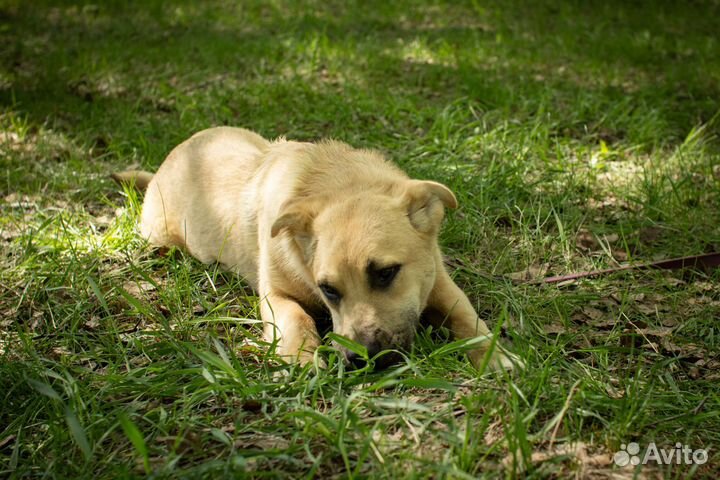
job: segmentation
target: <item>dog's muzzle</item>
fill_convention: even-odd
[[[375,370],[382,370],[399,363],[402,359],[401,351],[409,351],[412,345],[414,335],[414,331],[410,331],[402,334],[389,334],[385,332],[377,331],[372,334],[364,336],[355,340],[358,343],[362,344],[367,350],[367,357],[374,366]],[[340,349],[348,365],[357,368],[361,368],[366,365],[366,361],[363,356],[344,347]]]

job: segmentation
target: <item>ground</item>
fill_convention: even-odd
[[[539,277],[720,250],[720,50],[718,1],[670,2],[372,1],[179,1],[84,2],[0,0],[0,345],[0,474],[11,477],[108,478],[150,475],[158,477],[478,478],[551,478],[714,477],[720,468],[720,273],[716,271],[632,271],[550,286],[528,282]],[[444,330],[422,330],[404,364],[385,372],[345,371],[330,347],[321,350],[328,368],[286,366],[258,338],[258,298],[239,278],[200,264],[179,251],[160,255],[141,242],[135,229],[140,199],[108,181],[108,173],[133,166],[154,170],[172,147],[197,130],[216,125],[245,126],[266,136],[308,140],[330,137],[383,152],[413,176],[443,181],[457,193],[461,207],[447,217],[441,237],[450,270],[502,341],[526,360],[526,369],[507,376],[476,372]],[[667,449],[679,444],[709,452],[705,464],[615,466],[612,454],[629,451],[630,442]]]

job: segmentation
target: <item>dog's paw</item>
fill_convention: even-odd
[[[292,368],[303,368],[309,365],[313,366],[317,369],[322,370],[327,368],[327,364],[325,360],[314,352],[301,351],[295,355],[280,355],[286,364],[285,368],[280,369],[274,372],[273,377],[274,381],[284,382],[291,374]]]
[[[468,355],[472,363],[477,369],[481,369],[487,361],[486,371],[505,371],[522,370],[525,366],[523,361],[515,354],[508,351],[496,344],[491,354],[489,359],[486,360],[487,350],[481,349],[469,351]]]
[[[309,365],[314,365],[321,369],[327,368],[326,362],[321,356],[316,354],[316,350],[301,349],[292,353],[284,353],[280,356],[289,364],[296,364],[302,367]]]
[[[298,357],[298,362],[301,366],[310,365],[314,365],[320,369],[326,369],[327,365],[326,361],[320,356],[315,354],[315,352],[310,352],[302,351]]]

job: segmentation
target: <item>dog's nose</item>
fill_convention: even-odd
[[[360,368],[365,365],[365,361],[362,356],[352,351],[347,351],[346,356],[347,362],[351,365],[356,368]]]
[[[366,345],[368,356],[368,358],[372,358],[378,354],[382,349],[382,348],[379,342],[375,340],[373,340]]]
[[[360,368],[364,366],[366,362],[362,356],[352,351],[348,350],[345,355],[348,363],[352,365],[356,368]],[[364,345],[366,347],[367,351],[368,358],[372,358],[380,352],[382,348],[379,342],[375,340],[373,340]]]
[[[374,370],[379,371],[387,368],[398,363],[402,360],[402,356],[397,351],[393,351],[389,352],[386,352],[374,360]],[[348,363],[355,368],[360,368],[365,367],[366,363],[363,357],[351,351],[346,351],[345,355]],[[368,353],[368,358],[371,359],[383,350],[383,349],[379,341],[372,341],[365,345]]]

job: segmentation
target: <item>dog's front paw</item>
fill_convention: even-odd
[[[317,363],[318,368],[326,368],[326,361],[320,356],[318,356],[316,361],[315,355],[316,351],[314,350],[303,349],[297,350],[286,350],[279,352],[279,356],[288,364],[296,364],[300,366]]]
[[[308,351],[302,350],[293,354],[281,354],[280,357],[287,365],[286,367],[278,370],[273,374],[273,379],[277,381],[285,381],[292,370],[298,367],[302,368],[308,365],[314,366],[319,369],[327,369],[327,362],[320,356],[316,356],[314,351]]]
[[[297,360],[300,365],[303,366],[310,364],[315,364],[318,368],[323,369],[327,369],[327,363],[322,357],[318,355],[317,359],[314,351],[311,352],[307,351],[301,351],[299,355]]]
[[[469,351],[468,355],[473,365],[478,369],[482,369],[487,362],[486,371],[512,371],[516,369],[523,369],[525,365],[523,361],[515,354],[508,351],[496,344],[488,359],[486,359],[488,353],[488,349],[478,349]]]

